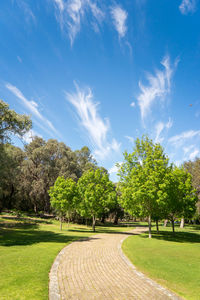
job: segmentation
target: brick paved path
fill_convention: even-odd
[[[49,296],[50,300],[64,299],[79,300],[110,300],[149,299],[155,300],[176,299],[181,299],[175,295],[162,287],[153,281],[149,279],[135,268],[123,254],[121,248],[122,241],[132,233],[129,232],[124,233],[102,234],[95,235],[84,241],[77,241],[64,248],[57,257],[52,267],[50,275]],[[133,232],[138,234],[145,230],[137,227]]]

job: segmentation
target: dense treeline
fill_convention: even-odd
[[[80,150],[74,152],[64,144],[52,139],[45,141],[41,138],[35,137],[31,143],[25,146],[23,150],[7,143],[2,146],[2,158],[3,164],[1,164],[1,208],[5,208],[9,209],[14,208],[24,210],[29,210],[33,209],[36,213],[39,211],[50,212],[50,204],[48,192],[49,188],[53,185],[58,176],[63,176],[66,178],[71,178],[76,181],[78,180],[85,171],[91,168],[98,168],[92,157],[88,148],[84,147]]]

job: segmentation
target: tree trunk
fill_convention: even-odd
[[[95,224],[96,222],[95,215],[93,215],[93,219],[92,226],[93,232],[95,232]]]
[[[62,214],[60,214],[60,229],[62,232]]]
[[[151,216],[150,214],[148,219],[149,229],[149,238],[151,238],[152,237],[151,232]]]
[[[119,218],[117,214],[116,214],[114,218],[114,225],[117,225],[118,224],[118,220]]]
[[[159,229],[158,220],[156,220],[156,225],[157,233],[159,233]]]
[[[174,219],[172,219],[171,223],[172,221],[172,226],[173,234],[175,232],[174,223]]]
[[[69,212],[67,212],[68,225],[68,230],[69,228]]]
[[[105,221],[105,216],[106,218],[105,213],[103,213],[101,219],[101,223],[103,223],[104,225]]]
[[[37,206],[38,205],[34,204],[34,211],[37,215]]]
[[[165,219],[164,222],[164,227],[167,227],[168,219]]]
[[[184,224],[185,222],[184,218],[185,217],[181,218],[180,228],[184,228]]]

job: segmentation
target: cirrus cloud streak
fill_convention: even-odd
[[[111,143],[108,139],[108,135],[110,130],[110,124],[108,119],[102,119],[99,114],[98,109],[99,104],[94,102],[92,90],[88,87],[89,88],[81,89],[75,82],[76,91],[72,93],[66,92],[66,99],[72,104],[76,111],[76,114],[82,127],[86,130],[90,141],[94,149],[94,154],[97,158],[104,159],[109,155],[111,151],[119,151],[120,145],[114,138],[111,139]]]

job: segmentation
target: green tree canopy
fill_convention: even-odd
[[[184,167],[192,176],[192,184],[195,189],[196,189],[198,197],[197,208],[197,214],[199,218],[199,222],[200,220],[200,158],[197,158],[193,161],[189,161],[184,163]]]
[[[164,182],[160,185],[161,188],[159,192],[159,196],[164,204],[163,210],[164,209],[165,218],[171,219],[173,232],[174,232],[174,221],[176,217],[180,217],[191,218],[194,214],[196,209],[197,195],[195,190],[192,185],[192,176],[182,168],[175,167],[171,167],[168,173],[166,174]]]
[[[93,217],[93,231],[95,231],[96,217],[103,213],[107,210],[109,210],[113,203],[115,203],[116,195],[114,188],[114,184],[109,180],[108,174],[100,169],[91,169],[83,174],[81,178],[78,181],[78,189],[81,201],[79,207],[79,211],[82,216],[89,217]]]
[[[49,191],[50,199],[51,206],[59,213],[60,216],[61,228],[62,231],[62,219],[63,215],[67,213],[68,217],[68,223],[69,221],[69,213],[74,209],[77,207],[77,201],[78,199],[76,182],[74,181],[70,178],[65,179],[64,177],[58,177],[56,181],[55,182],[54,186],[50,187]]]
[[[149,223],[149,237],[151,237],[151,221],[152,217],[156,218],[156,212],[158,212],[158,206],[161,205],[160,200],[158,193],[160,189],[160,185],[163,181],[168,167],[168,159],[164,153],[163,149],[160,144],[154,144],[152,140],[145,136],[141,140],[137,139],[135,143],[135,147],[133,153],[128,154],[126,151],[124,154],[124,163],[121,165],[119,173],[120,177],[120,182],[119,186],[121,191],[121,203],[125,210],[129,212],[134,215],[139,216],[148,217]]]

